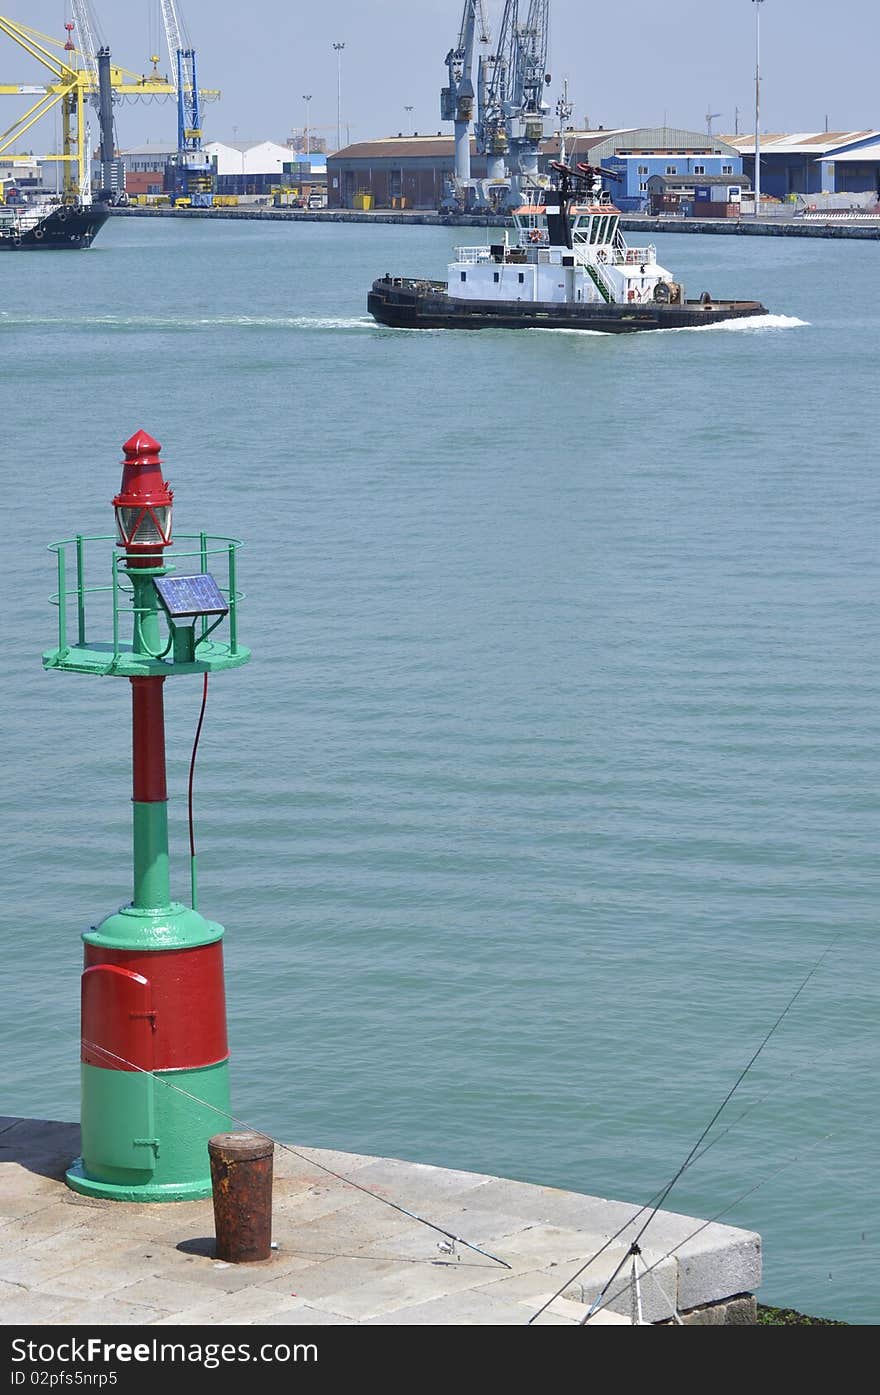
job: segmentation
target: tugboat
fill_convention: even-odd
[[[375,281],[368,296],[367,309],[378,322],[395,328],[561,328],[613,333],[704,326],[726,320],[766,315],[766,308],[758,301],[716,300],[706,291],[696,300],[686,300],[683,286],[657,262],[655,246],[628,247],[620,231],[620,214],[601,182],[615,173],[580,162],[576,168],[554,161],[555,187],[532,190],[531,200],[513,211],[515,229],[512,238],[505,232],[503,244],[461,247],[449,268],[449,282],[386,276]]]
[[[42,200],[32,203],[0,204],[0,250],[68,250],[88,247],[109,216],[109,209],[105,204],[76,202],[72,203]]]

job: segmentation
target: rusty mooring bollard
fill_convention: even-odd
[[[274,1142],[260,1133],[243,1131],[218,1134],[210,1139],[208,1145],[210,1160],[215,1224],[217,1258],[234,1263],[251,1262],[269,1259],[271,1251],[271,1215]]]

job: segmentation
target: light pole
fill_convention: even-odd
[[[303,94],[303,100],[305,104],[305,154],[308,159],[310,156],[310,103],[312,99],[312,94]]]
[[[758,218],[760,213],[761,185],[760,158],[760,24],[761,6],[765,0],[751,0],[755,6],[756,24],[755,100],[755,176],[754,183],[755,205],[755,217]]]
[[[412,105],[405,105],[404,109],[407,114],[407,128],[412,124],[411,122],[410,115],[414,109]],[[407,134],[410,134],[409,130],[407,130]]]
[[[345,46],[344,42],[335,43],[331,44],[337,56],[337,150],[341,149],[341,133],[342,93],[341,70],[341,56]]]

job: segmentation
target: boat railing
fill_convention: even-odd
[[[656,248],[653,244],[645,247],[618,246],[614,247],[613,262],[617,265],[624,265],[649,264],[656,262]]]
[[[455,259],[459,264],[474,265],[489,262],[492,258],[491,250],[487,245],[457,247]]]
[[[540,229],[520,230],[518,241],[518,247],[532,250],[536,247],[545,247],[549,246],[549,238],[547,232]]]

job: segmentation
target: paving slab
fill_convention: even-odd
[[[272,1227],[277,1247],[268,1261],[232,1266],[214,1257],[212,1201],[169,1204],[118,1203],[71,1193],[63,1171],[79,1150],[78,1129],[72,1124],[0,1116],[0,1321],[6,1324],[251,1325],[524,1325],[559,1290],[537,1325],[577,1325],[606,1285],[606,1302],[591,1321],[598,1325],[630,1324],[633,1293],[627,1254],[648,1213],[639,1206],[461,1170],[309,1147],[276,1148]],[[760,1281],[760,1238],[752,1232],[660,1211],[641,1240],[640,1287],[645,1321],[654,1322],[756,1290]],[[485,1249],[504,1264],[449,1243],[438,1231],[400,1212],[399,1206]]]

